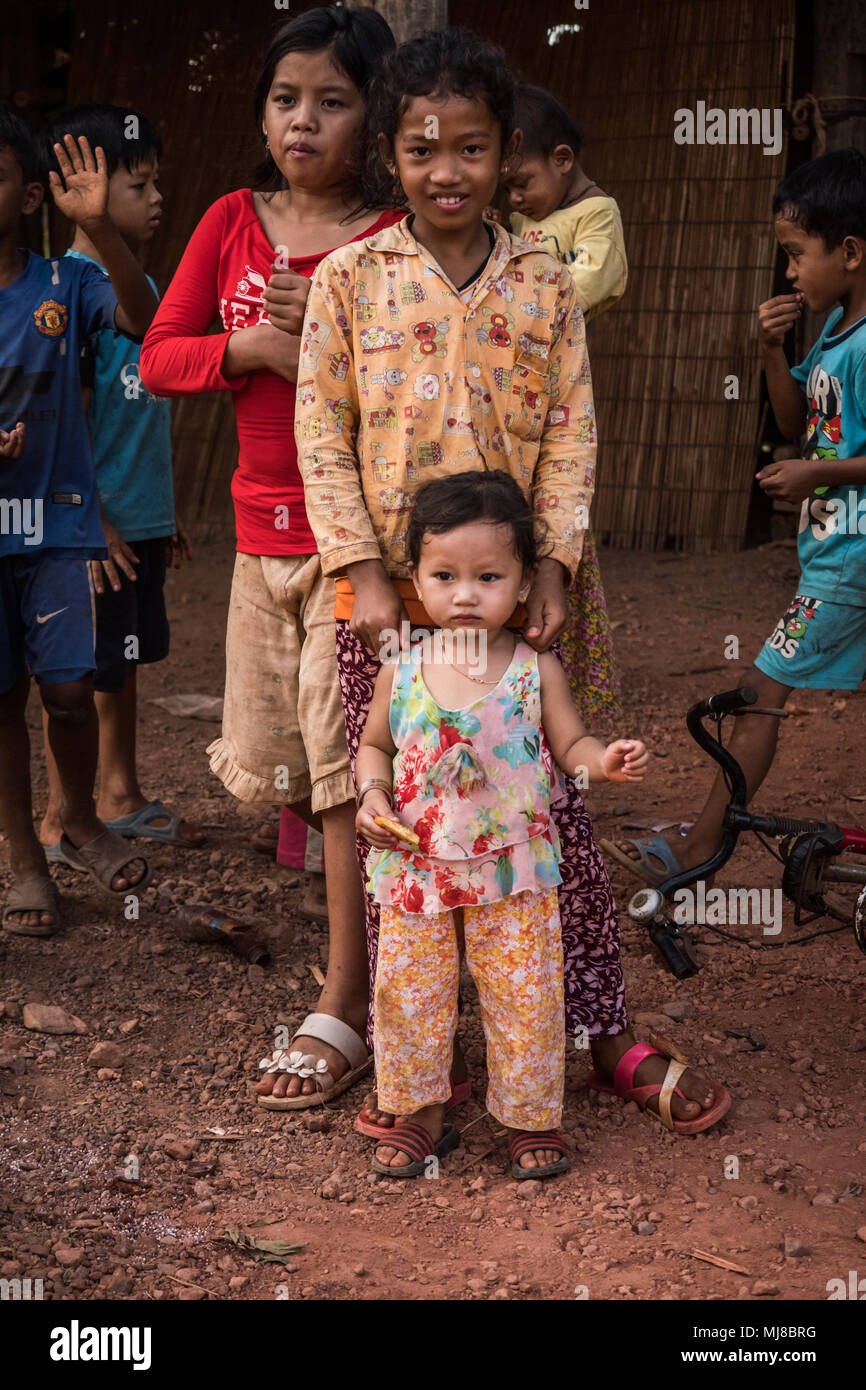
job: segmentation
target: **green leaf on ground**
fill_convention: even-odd
[[[220,1239],[236,1245],[252,1258],[260,1262],[286,1264],[289,1256],[299,1252],[306,1248],[305,1244],[293,1244],[283,1241],[267,1241],[251,1235],[235,1227],[229,1227]]]

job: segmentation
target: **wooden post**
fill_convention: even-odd
[[[390,26],[399,44],[428,30],[445,28],[448,23],[448,0],[368,0],[369,5],[378,11]]]

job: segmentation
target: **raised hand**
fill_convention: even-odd
[[[11,431],[0,430],[0,458],[16,460],[21,456],[24,447],[26,430],[24,422],[18,421]]]
[[[276,263],[271,268],[271,274],[263,296],[265,306],[270,322],[273,326],[293,335],[301,335],[307,298],[310,290],[310,279],[288,269],[279,268]]]
[[[760,345],[764,347],[776,347],[782,345],[786,334],[799,318],[805,301],[802,293],[798,292],[774,297],[761,304],[758,310],[758,336]]]
[[[823,477],[819,462],[801,459],[786,459],[771,462],[755,474],[756,478],[762,490],[770,496],[794,504],[799,503],[811,495],[815,488],[821,485]]]
[[[602,769],[607,780],[615,782],[641,782],[645,776],[649,756],[644,743],[638,740],[617,740],[606,746],[602,755]]]
[[[52,169],[49,173],[51,190],[56,206],[69,220],[81,227],[102,222],[106,218],[108,204],[109,182],[105,153],[101,146],[97,146],[94,154],[86,137],[82,136],[77,140],[70,134],[65,134],[63,143],[55,143],[53,148],[62,176]]]

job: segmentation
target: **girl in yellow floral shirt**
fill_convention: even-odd
[[[385,60],[368,93],[367,149],[378,149],[408,216],[394,227],[329,254],[312,277],[301,346],[296,411],[296,435],[308,517],[319,547],[323,572],[337,577],[337,648],[350,755],[355,757],[382,657],[409,643],[411,623],[430,629],[430,619],[410,587],[405,546],[411,501],[422,483],[475,469],[509,472],[530,502],[546,547],[523,605],[509,621],[538,653],[550,650],[566,621],[566,590],[579,564],[593,486],[596,434],[583,318],[568,270],[482,216],[512,155],[516,82],[501,50],[462,30],[446,30],[413,39]],[[606,873],[577,786],[571,782],[553,814],[562,850],[559,908],[562,928],[566,1033],[592,1045],[598,1083],[611,1085],[618,1061],[635,1072],[645,1108],[657,1106],[667,1066],[659,1056],[638,1056],[627,1026],[616,914]],[[392,1123],[369,1097],[357,1124],[373,1136]],[[378,905],[367,895],[368,958],[374,979],[378,941]],[[465,1064],[455,1054],[450,1105],[469,1093]],[[683,1100],[679,1114],[698,1115],[704,1099]]]

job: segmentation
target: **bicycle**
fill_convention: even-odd
[[[826,822],[771,815],[755,815],[746,808],[746,778],[738,762],[721,741],[721,727],[725,717],[788,716],[787,710],[757,706],[757,693],[750,687],[742,687],[702,699],[688,710],[686,724],[691,737],[722,767],[730,797],[724,816],[722,844],[713,856],[701,864],[635,893],[628,906],[629,917],[646,927],[667,968],[680,980],[694,975],[701,968],[686,926],[670,915],[671,896],[719,870],[730,859],[741,833],[751,830],[782,864],[781,890],[794,905],[794,925],[805,925],[826,916],[852,926],[858,947],[866,954],[866,867],[841,858],[847,851],[866,857],[866,832]],[[850,900],[824,887],[827,883],[861,886],[852,908]],[[844,929],[834,927],[789,940],[782,945],[798,944],[817,936]],[[735,941],[749,941],[704,922],[708,929]],[[762,839],[763,835],[781,840],[778,854]],[[709,718],[718,726],[715,738],[703,722]]]

